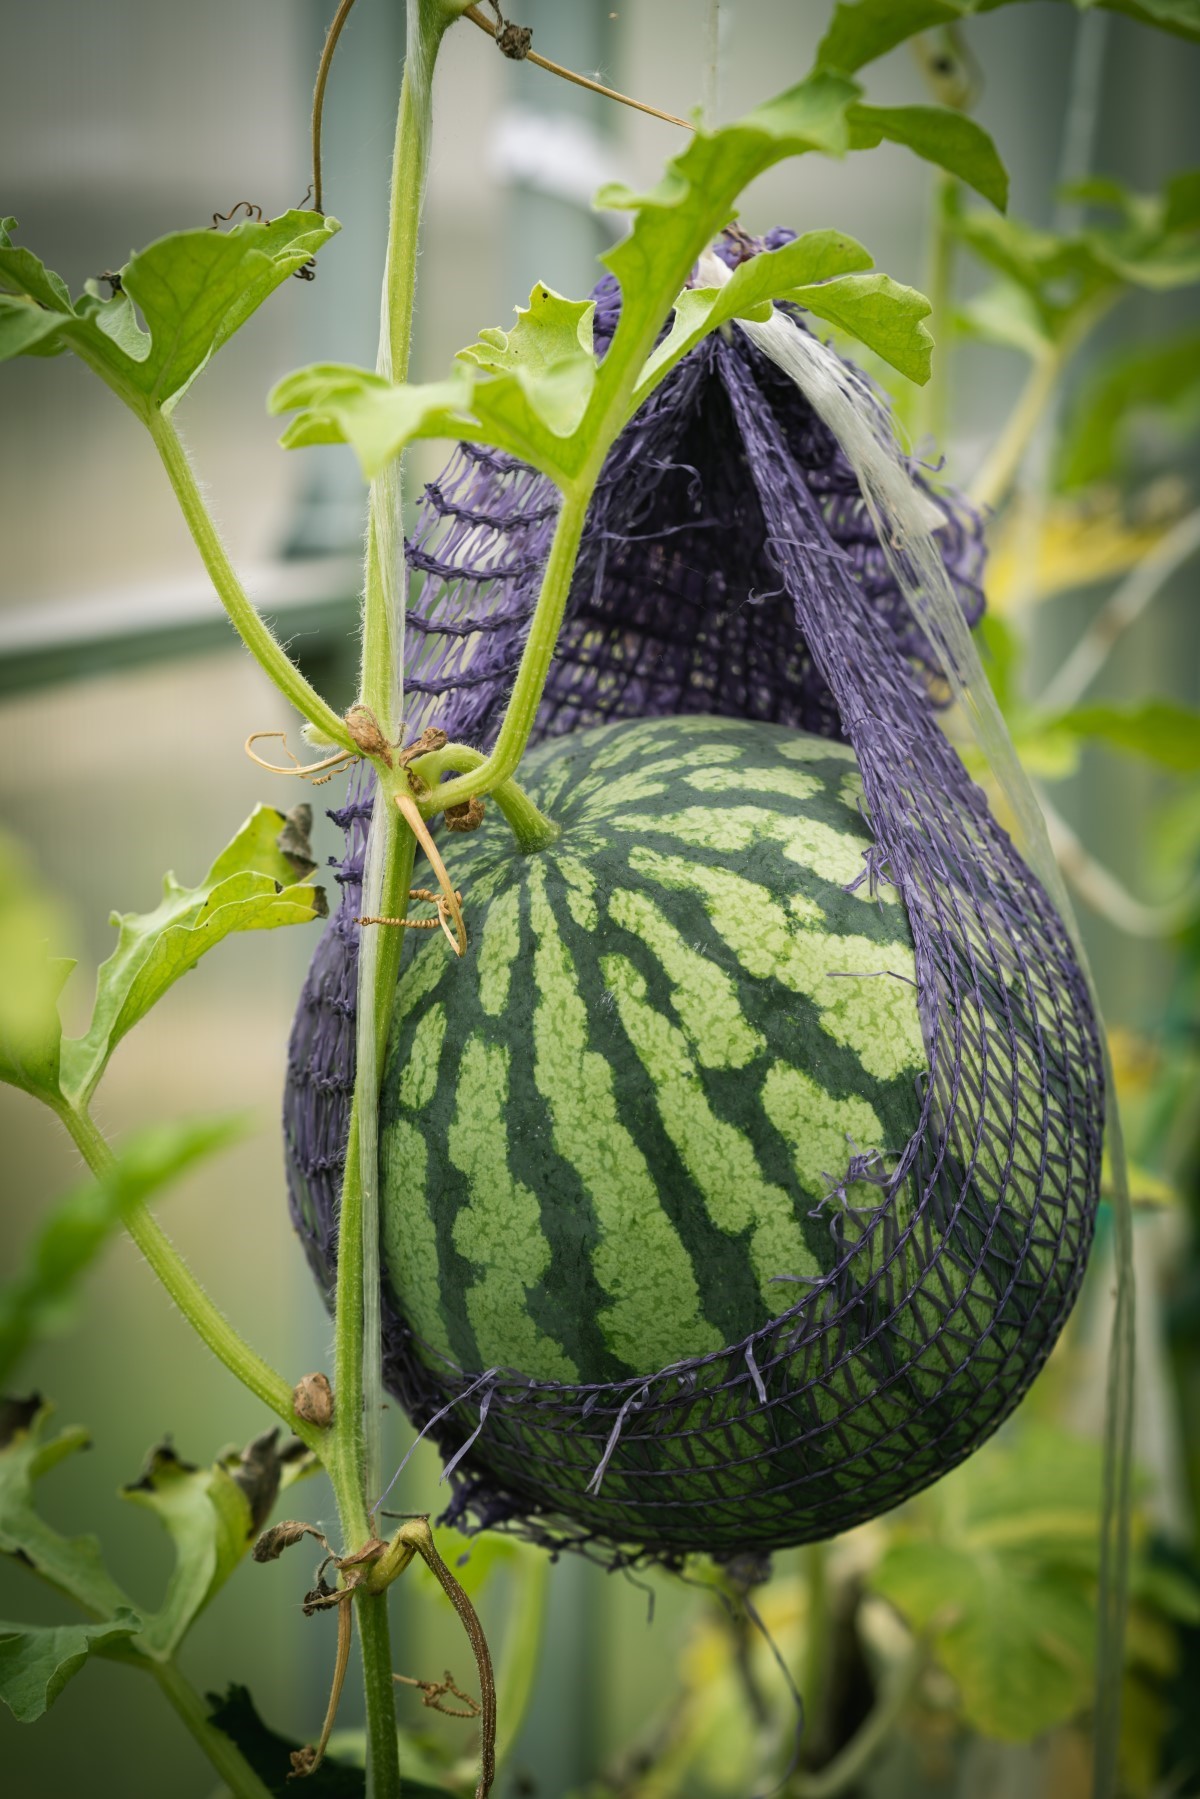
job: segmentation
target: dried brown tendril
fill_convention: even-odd
[[[443,1681],[433,1682],[394,1673],[392,1677],[395,1683],[414,1687],[422,1691],[422,1704],[449,1717],[472,1719],[479,1716],[482,1708],[479,1702],[460,1689],[453,1679],[450,1671],[446,1669]],[[462,1702],[460,1707],[450,1706],[443,1703],[444,1698],[448,1693]]]

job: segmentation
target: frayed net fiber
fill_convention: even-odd
[[[918,601],[920,582],[947,582],[968,624],[982,613],[980,521],[916,465],[879,459],[891,428],[874,391],[782,309],[768,325],[713,334],[674,370],[613,448],[597,491],[536,731],[540,739],[614,721],[693,714],[765,721],[849,742],[858,757],[873,838],[864,878],[897,888],[911,924],[927,1068],[918,1122],[871,1214],[819,1283],[779,1290],[796,1302],[748,1339],[642,1377],[600,1386],[534,1381],[511,1369],[456,1368],[419,1341],[383,1294],[385,1379],[415,1424],[437,1442],[452,1472],[451,1518],[585,1551],[610,1563],[763,1550],[830,1536],[899,1503],[967,1456],[1008,1416],[1044,1362],[1076,1297],[1092,1235],[1098,1195],[1104,1095],[1100,1043],[1085,979],[1062,921],[944,736],[935,714],[949,692]],[[407,731],[433,724],[483,749],[494,739],[530,621],[558,507],[551,483],[507,456],[462,444],[425,494],[407,556],[423,585],[408,614]],[[370,793],[362,782],[336,817],[347,832],[340,907],[315,953],[292,1033],[284,1117],[291,1213],[319,1283],[331,1295],[337,1254],[337,1215],[353,1083],[357,918]],[[844,445],[824,419],[856,403],[873,449]],[[607,278],[596,291],[596,348],[610,342],[620,296]],[[881,541],[915,497],[916,547]],[[903,1182],[916,1197],[902,1229],[890,1200]],[[718,252],[730,264],[750,247],[728,238]]]

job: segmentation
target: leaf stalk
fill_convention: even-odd
[[[309,722],[332,742],[353,752],[354,746],[343,721],[308,682],[280,644],[243,589],[208,510],[173,420],[158,408],[150,408],[144,417],[190,532],[213,585],[239,637],[273,683]]]

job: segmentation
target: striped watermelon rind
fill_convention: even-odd
[[[539,1381],[606,1383],[718,1350],[761,1328],[855,1253],[866,1274],[881,1205],[898,1233],[911,1213],[911,1188],[886,1184],[919,1122],[925,1062],[909,923],[896,891],[861,879],[871,838],[851,750],[764,724],[691,718],[604,727],[543,746],[522,767],[526,789],[563,827],[555,846],[522,856],[498,818],[454,846],[453,877],[462,890],[475,944],[465,966],[454,963],[438,937],[418,941],[397,989],[381,1119],[385,1262],[396,1304],[432,1353],[465,1370],[507,1366]]]

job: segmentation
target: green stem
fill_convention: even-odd
[[[806,1632],[806,1653],[803,1695],[814,1747],[820,1749],[827,1745],[826,1697],[828,1684],[831,1617],[827,1543],[819,1541],[809,1544],[804,1555],[808,1578],[808,1606]]]
[[[474,794],[492,793],[515,773],[529,737],[538,710],[565,609],[585,521],[592,482],[582,482],[564,495],[539,597],[507,710],[492,752],[472,774],[448,782],[437,792],[438,809],[467,801]]]
[[[362,927],[359,959],[356,1081],[340,1214],[335,1323],[336,1412],[327,1464],[334,1487],[346,1549],[358,1549],[372,1535],[366,1489],[376,1490],[381,1460],[381,1369],[377,1094],[404,934],[399,928]],[[420,214],[428,164],[433,66],[443,33],[463,9],[458,0],[408,0],[406,52],[394,145],[378,368],[389,380],[404,381],[410,360]],[[393,462],[371,486],[364,589],[361,695],[390,739],[397,735],[399,675],[403,646],[403,563],[397,538],[401,525],[401,469]],[[372,1799],[394,1799],[401,1792],[385,1597],[356,1599],[367,1712],[367,1786]],[[391,804],[382,783],[370,834],[364,876],[364,912],[405,917],[415,843]]]
[[[795,1779],[788,1789],[791,1799],[833,1799],[855,1787],[870,1764],[887,1742],[915,1693],[925,1664],[924,1644],[918,1642],[907,1657],[892,1673],[877,1704],[858,1731],[842,1751],[819,1772],[803,1774]]]
[[[528,853],[547,847],[559,838],[559,827],[542,813],[515,780],[501,781],[492,791],[492,795],[515,836],[522,851]],[[483,753],[465,745],[453,743],[420,759],[413,766],[415,773],[436,791],[421,804],[422,815],[427,818],[436,817],[445,807],[438,786],[442,776],[447,771],[467,774],[484,766],[487,760]]]
[[[407,44],[393,152],[386,258],[377,369],[381,375],[400,384],[407,380],[410,366],[420,220],[427,175],[432,118],[432,73],[441,39],[452,18],[436,0],[410,0],[407,11]],[[398,551],[396,532],[402,509],[401,465],[394,461],[371,483],[365,572],[361,693],[390,737],[396,735],[394,713],[402,634],[402,592],[397,600]]]
[[[970,488],[970,500],[981,509],[997,510],[1007,497],[1045,410],[1054,395],[1063,362],[1059,349],[1047,347],[1034,361],[1024,387],[989,455]]]
[[[379,1336],[369,1342],[366,1333],[367,1294],[364,1279],[367,1239],[360,1136],[364,1114],[374,1111],[374,1097],[366,1095],[359,1081],[352,1105],[340,1214],[334,1336],[336,1413],[323,1456],[337,1497],[346,1550],[358,1549],[372,1536],[365,1489],[367,1474],[366,1431],[378,1421],[366,1418],[364,1362],[379,1355]],[[379,808],[372,828],[387,833],[381,846],[383,865],[379,894],[381,915],[403,918],[407,912],[415,841],[392,808]],[[374,959],[369,996],[394,993],[404,932],[395,927],[363,926],[359,956]],[[373,1061],[381,1066],[390,1019],[390,1006],[375,1005],[371,1014],[375,1032]],[[377,1209],[374,1245],[377,1256]]]
[[[519,1587],[514,1605],[509,1604],[513,1615],[507,1629],[497,1681],[497,1713],[500,1725],[496,1751],[497,1771],[502,1770],[517,1741],[533,1692],[541,1647],[547,1604],[551,1562],[543,1551],[522,1549],[513,1573]]]
[[[146,418],[147,427],[156,446],[190,532],[213,585],[237,633],[273,683],[306,719],[333,743],[353,751],[355,747],[342,719],[330,708],[292,662],[243,589],[206,506],[185,451],[171,418],[155,408]]]
[[[367,1700],[366,1721],[368,1788],[370,1799],[400,1799],[402,1789],[398,1759],[398,1742],[395,1715],[395,1688],[390,1641],[387,1590],[378,1594],[360,1591],[354,1600]]]
[[[969,499],[979,508],[996,510],[1004,502],[1019,474],[1023,460],[1047,412],[1057,398],[1058,382],[1065,368],[1084,340],[1116,302],[1117,291],[1098,295],[1089,305],[1082,307],[1058,341],[1048,346],[1034,359],[1027,381],[991,452],[969,489]]]
[[[953,337],[953,276],[956,241],[953,226],[960,208],[961,190],[954,177],[939,171],[933,183],[925,291],[931,303],[931,323],[936,342],[936,354],[932,377],[917,395],[913,435],[918,446],[928,436],[936,447],[945,448],[949,421],[950,371]]]
[[[203,1700],[173,1661],[160,1662],[146,1660],[143,1664],[153,1676],[164,1695],[225,1784],[236,1799],[270,1799],[270,1791],[251,1767],[233,1741],[212,1723]]]
[[[335,1416],[325,1460],[337,1502],[345,1548],[358,1549],[373,1535],[365,1488],[378,1482],[381,1385],[379,1365],[381,1350],[377,1151],[378,1074],[382,1064],[404,934],[398,927],[361,927],[358,1062],[340,1214],[335,1321]],[[386,1598],[359,1596],[355,1601],[363,1663],[368,1753],[368,1791],[372,1799],[398,1799],[400,1784]],[[372,829],[373,854],[382,858],[377,894],[381,914],[402,918],[406,915],[415,844],[412,835],[388,803],[377,807]]]
[[[205,1344],[250,1392],[284,1421],[288,1428],[318,1454],[324,1453],[326,1433],[296,1417],[291,1388],[245,1341],[215,1305],[149,1211],[143,1205],[128,1212],[125,1221],[128,1232],[173,1301]],[[101,1179],[112,1174],[116,1161],[113,1151],[86,1112],[64,1104],[56,1110],[92,1173]]]

